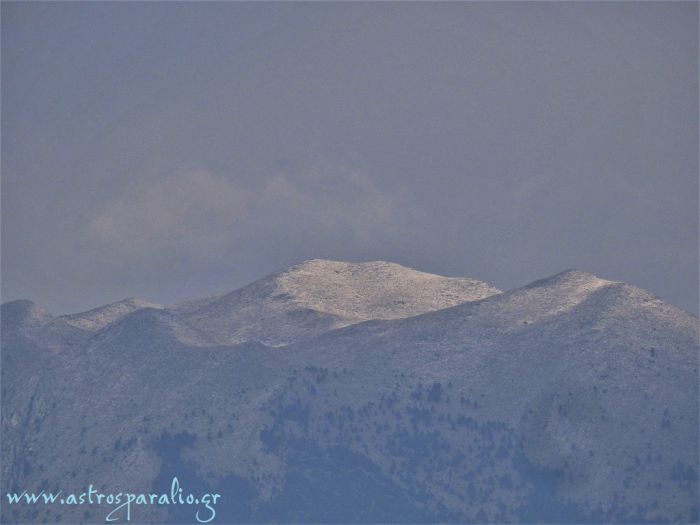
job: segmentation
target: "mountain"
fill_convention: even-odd
[[[573,270],[503,293],[477,281],[432,276],[387,263],[355,264],[313,260],[267,277],[233,293],[180,305],[136,308],[123,315],[114,307],[89,318],[113,321],[76,326],[24,302],[2,305],[2,487],[6,490],[79,490],[89,482],[102,489],[168,492],[174,475],[188,492],[220,492],[215,522],[397,522],[557,522],[689,523],[698,519],[698,319],[639,288]],[[3,505],[2,522],[101,522],[115,505],[82,507]],[[132,509],[132,522],[192,522],[196,506],[139,506]],[[7,361],[40,348],[42,360],[25,359],[6,369]]]
[[[144,308],[155,308],[175,315],[183,322],[201,331],[218,344],[235,344],[252,341],[278,346],[308,338],[333,329],[373,319],[398,319],[448,307],[467,301],[477,300],[501,292],[488,284],[470,278],[451,278],[422,272],[387,262],[350,263],[316,259],[304,262],[268,276],[243,288],[224,295],[168,306],[152,304],[138,299],[129,299],[82,313],[63,316],[64,320],[77,327],[92,330],[101,329],[128,314]]]

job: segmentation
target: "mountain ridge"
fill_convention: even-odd
[[[445,277],[420,271],[385,261],[354,263],[317,259],[310,259],[275,272],[231,292],[172,304],[159,304],[137,298],[130,298],[103,305],[83,312],[54,316],[32,301],[19,300],[2,303],[3,314],[10,315],[13,310],[32,311],[35,318],[75,327],[88,332],[97,332],[133,313],[148,308],[159,310],[181,323],[183,331],[190,330],[200,332],[200,337],[191,339],[202,345],[236,344],[258,340],[257,336],[266,329],[251,318],[259,318],[266,324],[305,326],[301,331],[258,341],[268,345],[283,346],[339,328],[369,321],[408,318],[502,296],[501,303],[508,298],[510,311],[515,311],[518,303],[530,313],[522,319],[524,323],[535,323],[538,315],[552,315],[576,306],[595,291],[602,291],[611,286],[634,291],[640,300],[665,309],[674,309],[679,317],[693,320],[693,314],[665,302],[650,292],[626,283],[605,279],[578,269],[569,269],[504,292],[482,282],[469,278]],[[529,290],[556,291],[549,307],[534,314]],[[415,294],[416,281],[431,284]],[[253,304],[264,297],[271,303],[257,308]],[[387,287],[386,280],[398,281]],[[236,318],[242,310],[242,318]],[[558,307],[552,306],[558,300]]]
[[[67,323],[88,331],[98,331],[134,312],[146,308],[154,308],[172,314],[186,324],[205,333],[213,344],[235,344],[255,340],[275,346],[283,345],[336,328],[370,320],[407,317],[500,293],[498,289],[472,278],[446,277],[419,271],[393,263],[378,261],[355,263],[317,259],[311,259],[275,272],[231,292],[167,305],[134,298],[126,299],[81,312],[58,316]],[[270,325],[277,327],[270,332]]]

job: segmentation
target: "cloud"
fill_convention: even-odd
[[[107,244],[129,245],[141,249],[145,246],[167,242],[180,242],[195,238],[210,237],[213,231],[243,216],[249,196],[241,189],[227,181],[204,171],[193,171],[137,185],[129,192],[109,204],[88,223],[88,235]]]
[[[304,227],[306,234],[314,236],[341,235],[351,241],[359,243],[368,243],[375,235],[395,228],[398,209],[396,198],[379,189],[365,172],[325,161],[312,169],[306,169],[292,174],[286,173],[279,174],[269,179],[258,196],[258,200],[268,212],[268,217],[296,221]]]
[[[350,243],[366,244],[379,233],[393,229],[398,208],[394,197],[377,187],[365,171],[322,159],[309,168],[275,174],[252,186],[244,186],[232,178],[204,170],[186,171],[145,181],[134,186],[98,211],[87,223],[86,238],[126,257],[150,258],[159,256],[159,252],[175,249],[181,254],[187,252],[202,256],[211,251],[220,252],[236,245],[243,247],[259,238],[292,240],[300,236],[317,241],[325,239],[341,239]]]

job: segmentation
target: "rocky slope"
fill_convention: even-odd
[[[173,474],[190,490],[208,488],[222,494],[215,522],[696,522],[698,518],[698,319],[633,286],[572,270],[503,294],[479,282],[430,276],[386,263],[354,264],[312,261],[274,275],[231,294],[187,305],[135,309],[98,328],[53,317],[24,303],[3,304],[2,484],[4,488],[80,490],[87,482],[110,489],[167,491]],[[101,522],[112,507],[4,506],[2,522]],[[139,507],[131,521],[192,522],[193,510],[179,507]]]

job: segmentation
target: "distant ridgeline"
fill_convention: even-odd
[[[313,260],[287,269],[228,294],[175,305],[159,305],[131,299],[79,314],[54,316],[27,300],[2,305],[2,523],[101,523],[115,505],[8,505],[7,491],[81,491],[90,483],[102,491],[167,492],[174,476],[187,491],[221,493],[213,523],[260,522],[388,523],[465,522],[572,522],[686,523],[698,520],[698,319],[633,286],[572,270],[506,293],[473,279],[442,277],[383,262],[353,263]],[[194,522],[190,506],[132,506],[131,522]]]

